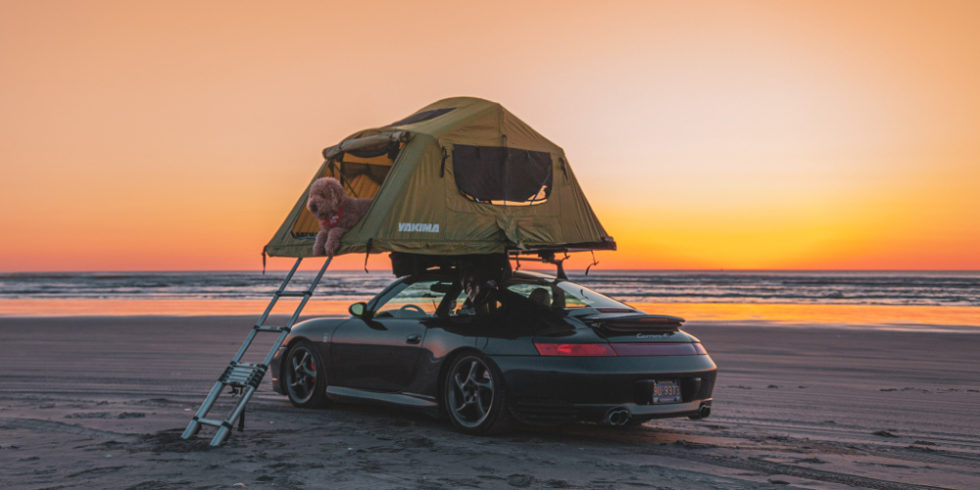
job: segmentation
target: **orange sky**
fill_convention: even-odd
[[[601,268],[980,269],[980,2],[579,2],[396,2],[361,7],[352,2],[7,2],[0,2],[0,230],[0,271],[63,270],[248,269],[260,267],[259,253],[320,163],[319,151],[354,131],[398,119],[439,98],[466,94],[496,100],[564,148],[599,218],[621,246],[619,252],[599,254]],[[339,265],[358,268],[364,257],[348,257]]]

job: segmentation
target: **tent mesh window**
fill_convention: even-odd
[[[475,202],[499,205],[523,206],[544,203],[550,195],[552,188],[552,165],[550,153],[511,148],[483,146],[455,145],[453,149],[453,165],[455,181],[458,188],[465,197]]]
[[[342,162],[340,165],[341,181],[349,185],[349,183],[357,180],[360,175],[365,177],[380,187],[390,170],[390,166],[373,165],[369,164],[348,162]]]
[[[354,150],[343,153],[335,160],[330,162],[328,171],[324,176],[332,176],[338,179],[344,187],[346,192],[352,197],[373,198],[380,188],[387,176],[403,145],[395,143],[381,147]]]
[[[455,108],[443,108],[439,109],[436,109],[420,112],[409,116],[405,118],[390,124],[386,127],[398,126],[411,124],[429,120],[453,110]]]

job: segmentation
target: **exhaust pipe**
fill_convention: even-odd
[[[699,408],[696,414],[689,416],[690,419],[695,420],[701,419],[705,418],[709,416],[711,412],[711,406],[707,404],[702,404]]]
[[[626,407],[616,407],[608,411],[603,419],[603,423],[610,426],[618,427],[626,425],[631,420],[631,413]]]

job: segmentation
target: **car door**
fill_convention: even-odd
[[[329,384],[376,391],[395,392],[404,391],[414,378],[423,353],[422,346],[427,329],[422,322],[435,316],[436,310],[446,293],[435,285],[443,283],[435,278],[430,280],[406,281],[389,291],[372,306],[374,310],[362,318],[355,318],[338,327],[331,340],[330,359],[332,379],[328,380]]]

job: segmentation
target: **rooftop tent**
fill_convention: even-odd
[[[615,249],[615,242],[608,236],[589,205],[562,150],[497,103],[476,98],[460,97],[440,100],[403,119],[378,128],[361,131],[322,151],[325,161],[310,181],[327,176],[337,177],[351,196],[375,199],[365,217],[343,237],[338,254],[387,251],[431,255],[460,255],[501,253],[509,251],[563,251]],[[304,257],[311,255],[313,239],[319,228],[317,221],[305,208],[308,185],[264,251],[271,256]]]

